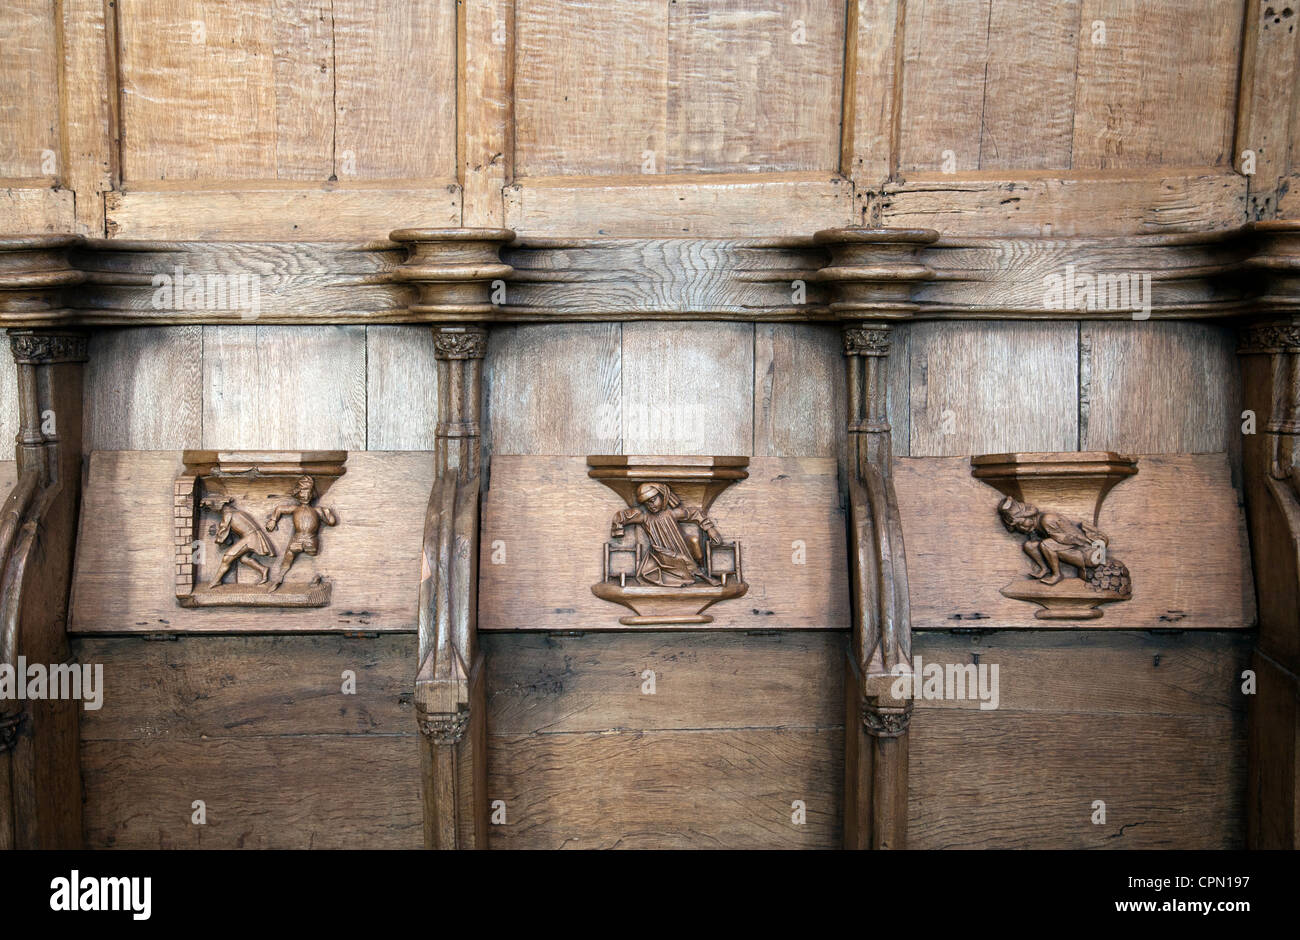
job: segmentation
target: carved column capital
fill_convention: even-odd
[[[885,326],[856,326],[843,328],[844,355],[849,356],[888,356],[891,348],[890,329]]]
[[[1253,324],[1238,331],[1238,354],[1244,355],[1289,352],[1300,352],[1300,323],[1290,320],[1277,322]]]
[[[875,737],[899,737],[908,730],[913,709],[912,702],[908,701],[901,707],[882,707],[870,701],[863,703],[861,711],[862,724],[867,733]]]
[[[453,713],[418,713],[417,718],[421,733],[437,745],[452,745],[460,743],[463,739],[469,723],[470,711],[466,708]]]
[[[487,331],[477,327],[437,327],[434,331],[435,358],[445,360],[481,359],[485,357],[487,349]]]
[[[85,334],[76,332],[55,332],[40,330],[11,330],[9,332],[11,352],[16,363],[20,365],[45,365],[63,362],[83,362],[88,360],[88,342]]]

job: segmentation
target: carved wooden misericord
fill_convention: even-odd
[[[626,501],[627,507],[612,514],[610,540],[604,546],[602,580],[591,587],[596,596],[631,609],[634,615],[619,618],[627,626],[669,625],[676,626],[711,624],[713,616],[704,612],[714,604],[742,596],[749,590],[743,578],[741,544],[726,540],[707,512],[718,495],[733,483],[747,478],[748,457],[645,457],[614,455],[588,457],[589,476],[606,484]]]
[[[1088,620],[1102,617],[1101,604],[1128,600],[1132,595],[1132,580],[1126,564],[1109,553],[1110,537],[1097,525],[1105,495],[1117,484],[1138,472],[1136,458],[1105,452],[1084,453],[1031,453],[985,455],[971,458],[972,475],[1005,494],[996,511],[1005,531],[1025,538],[1021,546],[1030,563],[1027,577],[1014,580],[1000,589],[1004,596],[1037,604],[1036,618],[1051,620]],[[1067,577],[1063,568],[1075,570],[1075,577]]]
[[[302,453],[187,451],[182,455],[186,470],[176,479],[173,508],[177,599],[182,607],[325,607],[331,602],[332,584],[319,572],[307,575],[298,559],[318,556],[326,539],[322,530],[340,524],[334,509],[319,502],[331,485],[345,472],[346,451],[329,451]]]

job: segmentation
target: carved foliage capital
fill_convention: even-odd
[[[468,726],[470,711],[461,710],[454,713],[420,713],[417,719],[422,734],[438,745],[453,745],[462,741]]]
[[[87,339],[84,334],[69,333],[11,332],[10,337],[12,355],[16,363],[38,365],[62,362],[79,362],[88,360]]]
[[[883,708],[872,702],[864,702],[861,711],[863,725],[868,734],[877,737],[899,737],[907,731],[912,713],[912,704],[910,700],[901,708]]]
[[[1272,323],[1255,325],[1241,330],[1239,334],[1239,352],[1260,352],[1287,349],[1300,350],[1300,324],[1292,323]]]
[[[890,351],[890,330],[886,328],[847,327],[843,332],[844,350],[845,355],[887,356]]]
[[[435,356],[440,359],[479,359],[485,356],[487,348],[487,331],[479,330],[454,331],[446,330],[434,330]]]

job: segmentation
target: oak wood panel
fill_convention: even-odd
[[[668,3],[663,0],[607,0],[601,3],[555,3],[523,0],[515,4],[515,163],[518,176],[639,173],[646,150],[657,154],[656,170],[663,173],[667,138]]]
[[[900,25],[906,6],[898,0],[850,0],[847,9],[846,34],[845,87],[840,170],[860,188],[879,186],[891,175],[895,164],[895,118],[900,100],[901,70]]]
[[[422,513],[395,511],[426,504],[435,472],[427,453],[349,453],[345,473],[328,491],[324,502],[336,510],[340,525],[323,533],[319,557],[300,556],[294,567],[322,573],[333,582],[331,605],[320,609],[181,608],[175,596],[172,514],[174,480],[183,468],[180,452],[98,451],[91,454],[82,507],[69,631],[73,633],[140,633],[415,632],[423,527]]]
[[[416,731],[406,735],[322,736],[87,742],[81,751],[84,786],[86,843],[93,848],[172,848],[271,849],[420,848],[423,827]],[[206,825],[191,823],[195,800],[205,801]]]
[[[91,335],[86,377],[85,450],[174,450],[199,447],[202,437],[203,395],[203,327],[145,327],[95,330]]]
[[[125,181],[219,179],[454,178],[455,9],[436,0],[420,0],[394,9],[375,0],[262,2],[234,7],[193,2],[160,3],[155,0],[128,0],[120,8],[123,170]],[[389,68],[393,60],[405,63],[399,73]]]
[[[1237,174],[1199,171],[1155,173],[1123,170],[1074,174],[994,171],[988,174],[926,175],[886,186],[879,205],[881,225],[901,227],[929,227],[951,235],[1108,235],[1213,230],[1239,226],[1246,219],[1247,179]]]
[[[1250,639],[1239,634],[1052,633],[1036,632],[968,636],[923,632],[916,635],[914,651],[926,663],[1000,665],[1000,708],[981,712],[975,702],[918,701],[911,728],[910,847],[927,848],[1241,848],[1243,843],[1245,717],[1240,675],[1249,658]],[[1093,825],[1094,799],[1106,801],[1106,823]]]
[[[978,0],[961,3],[923,2],[907,5],[902,109],[900,133],[901,172],[1037,169],[1070,169],[1071,165],[1077,45],[1079,40],[1079,0],[1030,3],[1019,0]]]
[[[1077,450],[1078,439],[1077,378],[1077,329],[1074,323],[992,323],[924,322],[910,326],[910,375],[911,455],[915,457],[1019,451],[1040,452]]]
[[[1297,802],[1296,787],[1300,777],[1300,681],[1263,652],[1257,652],[1252,663],[1258,685],[1249,713],[1250,735],[1247,786],[1247,848],[1268,850],[1295,849],[1300,842],[1300,806]]]
[[[621,2],[600,4],[519,3],[516,10],[516,160],[520,177],[605,174],[835,170],[838,164],[838,128],[844,48],[844,7],[802,0],[794,4],[731,2],[719,5],[694,2]]]
[[[622,335],[622,418],[624,454],[751,454],[753,449],[754,395],[754,326],[742,323],[699,323],[684,331],[649,322],[624,323]]]
[[[1252,626],[1256,623],[1249,554],[1239,492],[1232,486],[1226,454],[1140,456],[1137,475],[1122,482],[1105,498],[1097,525],[1111,537],[1109,550],[1131,570],[1133,599],[1102,606],[1103,618],[1088,623],[1094,629],[1228,629]],[[995,511],[1002,494],[971,476],[969,458],[900,458],[895,461],[895,481],[908,555],[912,621],[914,629],[941,629],[972,619],[981,627],[1024,628],[1078,627],[1078,622],[1035,619],[1035,604],[1002,596],[1000,588],[1028,573],[1028,560],[1021,550],[1021,539],[1006,532]]]
[[[119,150],[115,136],[116,120],[120,103],[116,88],[117,33],[115,16],[116,8],[97,0],[64,0],[58,5],[62,10],[61,35],[64,83],[61,105],[67,162],[64,184],[75,193],[76,233],[100,238],[105,235],[104,194],[112,188],[118,176]]]
[[[4,492],[7,496],[17,481],[16,461],[12,460],[4,460],[0,462],[0,492]]]
[[[275,5],[267,0],[243,5],[205,4],[197,0],[123,0],[118,6],[122,175],[128,181],[199,179],[218,169],[224,179],[276,178]]]
[[[19,428],[18,388],[17,383],[17,370],[12,357],[7,351],[0,349],[0,376],[0,458],[11,461],[15,454],[13,447]]]
[[[411,735],[416,729],[411,693],[416,667],[414,636],[396,636],[184,636],[165,641],[125,638],[82,637],[73,641],[74,654],[78,662],[103,665],[106,683],[103,707],[81,715],[82,742],[157,742],[227,738],[289,738],[330,735]],[[345,670],[355,674],[355,694],[343,692]]]
[[[197,240],[207,239],[270,240],[384,239],[396,228],[416,226],[455,226],[461,222],[460,188],[451,182],[438,182],[418,187],[408,181],[403,187],[338,189],[328,183],[319,188],[239,188],[111,192],[104,196],[108,236],[117,238]]]
[[[1085,322],[1080,324],[1081,395],[1079,445],[1080,450],[1107,450],[1125,453],[1192,453],[1225,451],[1237,454],[1233,467],[1239,462],[1241,431],[1240,378],[1234,330],[1208,324],[1161,322]]]
[[[393,178],[456,179],[456,6],[441,0],[412,0],[396,5],[380,0],[334,0],[330,5],[337,82],[333,106],[337,121],[334,143],[335,172],[340,179],[388,179]],[[348,152],[355,158],[354,172],[350,172],[344,160]]]
[[[0,12],[0,29],[4,34],[4,42],[0,46],[0,124],[6,131],[0,138],[0,179],[56,180],[66,174],[59,134],[59,57],[57,22],[57,4],[52,0],[12,0]]]
[[[838,456],[841,433],[847,422],[844,382],[845,369],[840,331],[832,327],[796,324],[754,324],[754,432],[753,453],[757,456]]]
[[[490,848],[829,848],[839,844],[841,823],[842,729],[808,730],[622,732],[489,736],[489,795],[505,802],[507,823],[490,828]],[[806,804],[806,822],[798,826],[791,821],[796,799]]]
[[[1240,848],[1243,844],[1244,729],[1240,722],[1196,716],[1044,716],[948,711],[943,722],[932,720],[935,710],[920,709],[911,722],[909,848]],[[1106,822],[1095,826],[1091,821],[1097,799],[1106,803]],[[1008,760],[1012,753],[1032,755],[1032,759]]]
[[[203,351],[203,447],[215,449],[364,449],[366,445],[366,385],[365,326],[319,326],[304,330],[291,327],[259,326],[204,326]]]
[[[788,728],[823,729],[842,726],[841,692],[845,635],[840,631],[752,634],[682,633],[587,634],[575,637],[493,634],[483,636],[487,668],[489,727],[493,734],[530,734],[624,730],[663,731],[667,730]],[[647,693],[647,670],[654,673],[654,694]]]
[[[1253,175],[1250,179],[1251,218],[1271,219],[1280,209],[1279,200],[1287,188],[1285,178],[1298,155],[1300,95],[1295,94],[1300,53],[1300,33],[1296,30],[1295,9],[1287,5],[1262,2],[1245,5],[1235,144],[1232,161],[1239,171],[1247,170],[1246,160],[1253,159]]]
[[[1077,169],[1154,166],[1229,166],[1231,162],[1242,27],[1242,9],[1234,5],[1229,12],[1216,0],[1081,0],[1072,166]],[[1096,20],[1105,23],[1105,44],[1092,42],[1091,28]]]
[[[530,458],[494,456],[491,486],[483,499],[478,616],[480,630],[627,630],[618,620],[627,610],[593,596],[590,587],[601,579],[601,548],[609,537],[611,515],[624,504],[613,492],[589,477],[583,458]],[[748,479],[730,487],[709,510],[725,538],[741,540],[748,594],[709,609],[715,620],[710,629],[843,629],[849,618],[846,586],[840,572],[845,570],[844,524],[835,461],[827,458],[756,458],[750,462]],[[804,542],[805,562],[797,562],[794,542]],[[493,554],[504,548],[504,563],[493,564]]]
[[[695,174],[679,176],[560,177],[532,178],[506,186],[506,226],[522,235],[670,235],[737,236],[805,235],[823,228],[853,224],[860,218],[850,181],[834,174]]]
[[[513,107],[515,0],[483,0],[469,5],[458,4],[458,97],[457,104],[459,177],[462,183],[464,208],[461,224],[467,227],[505,228],[503,187],[514,175],[514,132]]]
[[[679,0],[668,4],[666,146],[665,172],[763,172],[833,170],[839,165],[839,128],[845,48],[845,4],[814,0],[725,0],[721,3],[704,0]]]
[[[59,234],[72,231],[75,224],[75,196],[70,190],[45,188],[24,188],[11,185],[0,190],[0,222],[7,231],[34,234]]]
[[[366,450],[434,450],[437,418],[437,373],[432,330],[426,326],[414,325],[374,326],[365,327],[366,355]]]
[[[486,422],[485,440],[494,454],[536,454],[577,455],[623,452],[622,381],[622,324],[566,324],[562,325],[498,327],[491,331],[485,367]]]
[[[422,840],[417,738],[410,692],[415,666],[414,637],[303,637],[185,637],[168,643],[132,638],[84,638],[74,641],[74,655],[80,662],[103,664],[106,680],[103,708],[80,716],[88,843],[91,847],[318,848],[417,848]],[[206,801],[207,826],[190,822],[196,798]],[[344,669],[356,673],[355,696],[342,692]]]

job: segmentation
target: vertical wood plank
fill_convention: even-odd
[[[104,193],[112,189],[117,160],[113,139],[117,100],[116,51],[115,22],[106,17],[104,0],[63,0],[63,118],[65,133],[66,185],[75,192],[76,232],[93,237],[103,237],[105,233]]]
[[[952,456],[1013,451],[1075,451],[1078,444],[1078,396],[1077,325],[1070,322],[947,322],[917,323],[911,327],[910,373],[911,383],[911,456]]]
[[[756,324],[754,342],[754,456],[836,456],[846,421],[842,343],[838,328],[801,324]]]
[[[447,179],[456,177],[456,5],[442,0],[408,0],[397,5],[383,0],[351,0],[333,5],[336,66],[337,70],[335,170],[341,180],[349,179],[353,168],[357,179],[413,178],[418,179]],[[345,153],[351,153],[356,165],[345,165]]]
[[[907,4],[900,145],[900,169],[904,174],[920,170],[941,170],[945,163],[944,151],[951,151],[956,171],[974,170],[979,168],[981,117],[984,97],[985,65],[989,41],[990,0],[950,3],[939,0],[913,0]]]
[[[843,94],[845,4],[815,0],[674,0],[668,7],[667,172],[763,172],[809,170],[834,170],[838,167],[839,123]]]
[[[128,181],[199,179],[215,175],[222,179],[274,179],[275,108],[273,0],[259,0],[239,5],[209,4],[196,0],[119,0],[122,109],[122,175]]]
[[[360,326],[324,327],[204,326],[204,387],[203,448],[364,450],[366,413],[365,328]]]
[[[274,0],[273,71],[275,95],[275,144],[274,165],[276,178],[294,180],[326,180],[335,172],[333,148],[334,122],[333,104],[336,83],[332,4],[329,0]]]
[[[629,322],[623,326],[623,385],[622,406],[625,454],[751,454],[753,447],[754,331],[752,323],[694,323],[687,330],[656,322]]]
[[[458,118],[459,122],[463,225],[467,227],[505,227],[503,186],[513,178],[513,99],[511,93],[514,64],[514,3],[510,0],[482,0],[469,4],[459,4],[459,40],[461,44]]]
[[[1190,322],[1124,322],[1086,322],[1081,325],[1081,401],[1080,450],[1111,450],[1124,453],[1191,453],[1226,451],[1240,453],[1240,376],[1234,331],[1217,325]]]
[[[11,461],[15,460],[15,442],[19,427],[17,378],[16,367],[8,348],[9,345],[7,335],[0,344],[0,460]]]
[[[200,447],[202,438],[203,358],[203,327],[164,327],[101,329],[92,332],[87,369],[83,439],[87,450],[177,450]]]
[[[497,327],[491,331],[485,368],[485,440],[494,454],[583,455],[623,452],[621,325],[614,323]]]
[[[1253,218],[1270,218],[1277,213],[1280,184],[1295,160],[1300,129],[1300,96],[1295,91],[1300,58],[1300,33],[1294,8],[1261,0],[1246,3],[1242,45],[1242,60],[1237,109],[1237,126],[1232,162],[1241,172],[1243,152],[1250,151],[1254,156],[1254,174],[1248,179]]]
[[[1080,0],[993,0],[988,27],[989,42],[981,121],[979,165],[981,169],[1067,169],[1071,166],[1076,64],[1079,30]]]
[[[880,186],[890,177],[894,164],[894,122],[898,85],[897,64],[903,21],[900,11],[906,6],[897,0],[849,0],[845,72],[846,81],[843,147],[840,169],[861,189]]]
[[[59,141],[59,92],[55,0],[11,0],[0,11],[0,28],[5,38],[0,44],[0,125],[6,130],[0,137],[0,178],[60,178],[66,169],[57,165],[52,173],[47,171],[44,151],[50,151],[63,163]]]
[[[1230,163],[1242,24],[1239,4],[1226,9],[1219,0],[1082,0],[1073,140],[1073,168],[1100,169],[1151,166],[1222,166]],[[1093,23],[1104,23],[1105,42],[1093,42]]]
[[[646,150],[655,154],[654,172],[664,172],[666,135],[668,0],[608,0],[558,4],[536,0],[516,0],[516,169],[519,177],[594,174],[641,174]]]
[[[423,325],[366,326],[366,448],[370,450],[434,450],[437,419],[437,376],[432,329]]]

